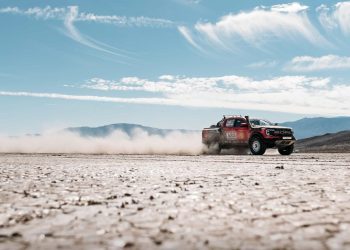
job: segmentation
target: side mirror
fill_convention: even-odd
[[[248,127],[248,124],[246,123],[242,123],[241,122],[240,127]]]

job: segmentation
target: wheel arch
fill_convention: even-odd
[[[264,141],[266,139],[261,135],[262,134],[258,132],[254,132],[250,135],[249,140],[249,141],[254,137],[258,137]]]

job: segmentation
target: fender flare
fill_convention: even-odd
[[[265,141],[265,138],[261,135],[262,134],[258,132],[254,132],[250,135],[249,140],[250,143],[251,138],[256,137],[258,137],[264,141]]]

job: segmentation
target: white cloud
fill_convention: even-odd
[[[64,21],[64,25],[66,29],[66,33],[68,37],[81,44],[94,49],[110,54],[117,56],[128,57],[124,55],[119,53],[118,53],[106,48],[106,46],[103,47],[98,44],[102,44],[100,42],[89,38],[81,34],[77,28],[75,27],[74,22],[76,22],[77,18],[79,15],[78,7],[76,6],[70,6],[65,16]]]
[[[326,87],[330,82],[330,78],[325,78],[298,76],[291,76],[277,77],[267,80],[255,80],[251,78],[233,75],[214,77],[190,77],[166,75],[165,77],[161,76],[155,81],[133,77],[125,77],[117,81],[94,78],[87,81],[82,87],[93,89],[102,90],[135,91],[133,90],[141,91],[168,94],[179,94],[209,92],[242,94],[245,92],[270,92],[276,90],[289,90],[314,87]]]
[[[72,15],[72,9],[76,11],[74,18],[75,21],[80,22],[92,22],[110,24],[121,26],[138,27],[170,27],[175,24],[171,21],[166,19],[158,18],[153,18],[141,16],[135,17],[131,17],[112,15],[99,15],[92,13],[78,12],[78,6],[71,6],[59,8],[56,8],[49,6],[43,8],[39,7],[35,7],[26,9],[21,9],[17,7],[12,7],[0,8],[0,13],[17,14],[33,17],[39,19],[45,19],[43,20],[52,19],[65,20],[67,15]]]
[[[187,27],[183,26],[179,26],[178,29],[181,34],[187,41],[188,42],[193,46],[199,50],[203,50],[197,43],[196,41],[195,43],[193,36],[191,32]]]
[[[126,98],[105,96],[85,95],[71,95],[56,93],[8,92],[9,91],[1,91],[0,96],[22,96],[71,100],[142,104],[169,105],[191,107],[203,107],[259,110],[306,114],[337,115],[350,115],[350,101],[348,93],[350,92],[350,85],[340,84],[332,84],[329,78],[299,76],[285,76],[262,80],[257,80],[247,77],[233,75],[214,77],[191,77],[166,75],[160,77],[156,80],[152,80],[135,77],[126,77],[116,81],[94,78],[88,81],[80,87],[106,91],[128,92],[132,96],[133,92],[137,92],[137,97]]]
[[[94,79],[87,82],[83,87],[100,90],[128,91],[132,93],[133,91],[154,93],[160,95],[164,98],[164,104],[171,105],[202,107],[209,107],[242,109],[262,110],[310,114],[350,115],[350,101],[345,93],[350,90],[350,86],[344,85],[333,85],[329,78],[297,76],[286,76],[263,80],[255,80],[251,78],[233,75],[216,77],[191,77],[166,75],[158,78],[158,80],[152,80],[135,77],[123,78],[117,81],[100,79]]]
[[[70,100],[89,101],[106,102],[119,103],[123,103],[146,104],[166,104],[171,103],[169,101],[163,98],[121,98],[113,97],[99,96],[77,95],[72,95],[56,93],[46,93],[24,92],[18,92],[4,91],[0,91],[0,96],[7,96],[30,97],[35,97],[42,98],[59,99]]]
[[[350,57],[343,57],[335,55],[328,55],[320,57],[303,56],[299,56],[292,59],[290,63],[288,63],[285,69],[287,70],[294,71],[304,72],[311,71],[315,71],[329,69],[350,69]]]
[[[64,19],[65,16],[67,12],[67,8],[53,8],[49,6],[48,6],[44,8],[37,7],[29,8],[24,10],[17,7],[12,7],[0,8],[0,13],[17,14],[33,17],[39,19],[45,19],[43,20],[52,19]]]
[[[161,80],[166,80],[171,81],[175,79],[175,77],[171,75],[162,75],[158,78]]]
[[[306,11],[308,7],[295,3],[289,4],[275,5],[269,8],[263,7],[258,7],[251,11],[236,13],[238,14],[229,14],[222,17],[216,23],[206,22],[200,22],[196,23],[193,29],[199,37],[199,40],[206,40],[213,46],[226,49],[231,49],[237,43],[243,41],[253,46],[260,47],[273,39],[278,39],[283,40],[288,39],[292,41],[300,38],[305,40],[312,44],[319,46],[324,46],[329,45],[328,41],[320,34],[310,21]],[[193,36],[189,36],[191,29],[181,28],[180,32],[190,44],[196,47],[199,45],[194,42]]]
[[[329,30],[333,29],[337,27],[337,24],[333,17],[330,15],[329,14],[330,8],[323,4],[316,9],[319,14],[318,19],[322,26],[328,30]]]
[[[182,5],[192,6],[200,4],[201,0],[172,0],[175,2]]]
[[[283,4],[273,5],[271,8],[272,11],[283,12],[292,13],[296,13],[298,12],[307,10],[310,7],[302,5],[301,4],[297,2],[294,2],[292,3]]]
[[[143,16],[135,17],[130,17],[111,15],[98,15],[91,13],[79,12],[78,6],[71,6],[60,8],[55,8],[48,6],[44,8],[36,7],[25,9],[21,9],[17,7],[12,7],[0,8],[0,14],[12,14],[21,15],[43,20],[62,20],[65,28],[65,34],[76,42],[93,49],[116,56],[130,59],[131,58],[120,51],[123,51],[103,43],[95,39],[90,38],[80,33],[75,24],[77,22],[91,22],[115,25],[125,27],[169,27],[173,26],[173,22],[165,19],[144,17]],[[126,63],[122,61],[117,61],[121,63]]]
[[[323,27],[329,30],[335,29],[336,28],[340,28],[340,29],[344,34],[349,35],[350,35],[350,2],[338,2],[338,3],[331,7],[331,8],[325,5],[320,5],[317,9],[319,12],[319,20]]]
[[[131,98],[127,98],[104,96],[71,95],[56,93],[7,92],[5,91],[0,92],[0,95],[15,96],[24,96],[73,100],[141,104],[170,105],[192,107],[204,107],[257,110],[274,111],[291,113],[333,115],[350,115],[350,101],[348,97],[350,86],[342,84],[332,84],[329,78],[299,76],[285,76],[262,80],[257,80],[247,77],[233,75],[214,77],[191,77],[166,75],[160,77],[156,80],[152,80],[135,77],[126,77],[116,81],[96,78],[87,81],[82,87],[97,90],[108,91],[127,92]],[[138,93],[133,96],[134,91]]]
[[[202,1],[200,0],[182,0],[186,3],[189,4],[198,4]]]
[[[91,13],[81,13],[77,19],[77,21],[85,21],[94,22],[98,23],[111,24],[124,27],[126,26],[133,27],[171,27],[174,25],[172,21],[164,19],[158,18],[151,18],[142,16],[136,17],[131,17],[112,15],[113,16],[103,15],[98,15]]]

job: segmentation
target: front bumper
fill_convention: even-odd
[[[276,140],[275,143],[277,147],[287,147],[295,143],[295,140],[291,139],[293,140],[285,140],[281,139],[283,140]]]
[[[283,147],[287,147],[295,143],[296,140],[294,136],[290,136],[287,140],[287,138],[283,139],[283,138],[281,135],[280,137],[264,138],[264,142],[265,142],[268,148]]]

